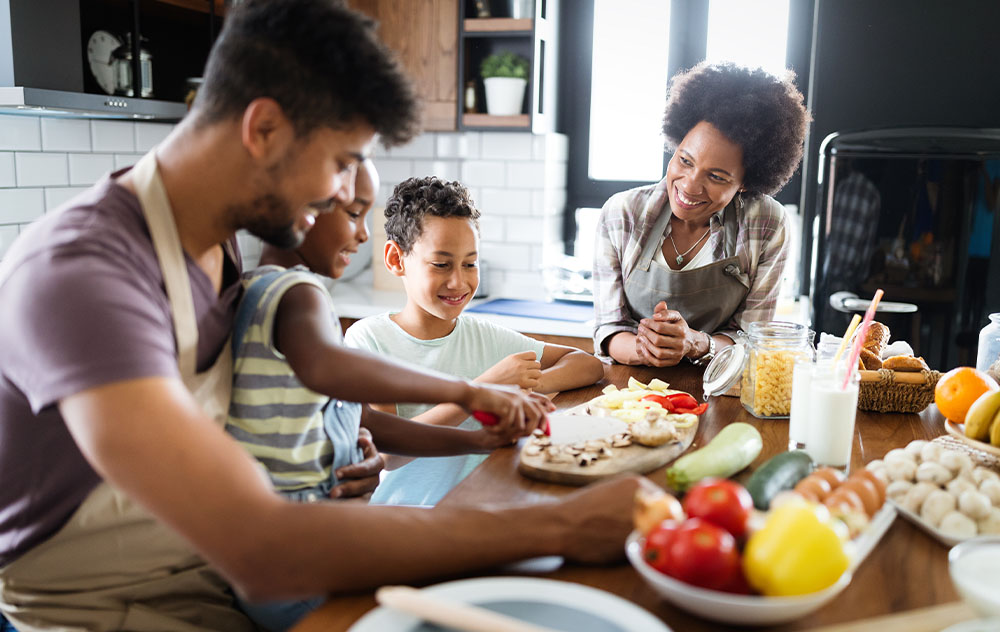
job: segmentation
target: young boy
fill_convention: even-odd
[[[347,346],[379,352],[429,368],[479,382],[509,384],[546,394],[592,384],[603,376],[603,364],[594,356],[573,348],[539,342],[514,331],[462,313],[478,289],[479,214],[466,188],[458,182],[445,182],[435,177],[411,178],[397,185],[385,208],[387,239],[383,257],[388,270],[402,278],[408,299],[402,311],[363,319],[346,330]],[[454,457],[418,459],[386,474],[373,496],[371,503],[434,505],[486,457],[467,455]],[[447,404],[433,406],[397,403],[394,413],[431,425],[474,429],[482,426],[456,406]],[[399,467],[400,459],[389,459],[388,468]]]
[[[385,451],[417,455],[437,455],[482,452],[505,445],[533,428],[549,404],[539,397],[529,402],[528,423],[508,424],[499,432],[471,432],[416,423],[338,398],[389,401],[419,399],[430,402],[450,401],[446,389],[451,381],[400,366],[384,358],[344,348],[339,323],[319,275],[339,278],[359,244],[368,238],[363,219],[374,200],[378,178],[369,160],[359,167],[353,202],[335,201],[331,212],[320,215],[300,247],[292,252],[265,246],[260,267],[247,279],[248,288],[237,313],[233,336],[234,358],[233,397],[227,429],[263,466],[275,489],[291,500],[306,502],[364,494],[377,484],[381,461],[369,440],[359,440],[359,423]],[[318,599],[258,604],[241,602],[241,607],[257,624],[269,630],[284,630],[322,601]],[[371,387],[347,393],[341,385],[344,372],[372,372]],[[470,406],[497,406],[486,398]],[[422,395],[412,389],[420,383]]]

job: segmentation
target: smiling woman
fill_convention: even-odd
[[[708,363],[719,347],[733,343],[736,332],[754,321],[769,320],[773,315],[789,239],[783,207],[771,197],[788,181],[801,159],[806,128],[810,117],[790,73],[783,79],[759,69],[752,70],[729,63],[709,64],[704,62],[671,79],[662,132],[674,152],[661,182],[612,195],[601,211],[594,261],[596,325],[594,347],[620,363],[670,367],[685,359],[697,364]]]

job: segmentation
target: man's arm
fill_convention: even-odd
[[[365,589],[388,583],[412,582],[447,574],[485,568],[526,557],[559,554],[581,561],[609,561],[621,558],[624,538],[630,528],[630,507],[635,480],[627,479],[586,489],[562,503],[506,509],[372,507],[354,503],[289,503],[277,495],[263,479],[250,457],[204,414],[180,381],[172,378],[142,378],[89,389],[61,400],[59,407],[69,429],[85,457],[105,480],[122,490],[187,539],[244,594],[253,599],[268,599]]]

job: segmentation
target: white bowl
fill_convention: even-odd
[[[818,609],[834,598],[850,583],[852,575],[850,570],[846,571],[835,584],[819,592],[793,597],[769,597],[732,594],[703,588],[687,584],[662,573],[647,564],[642,555],[643,538],[637,531],[633,531],[628,538],[626,544],[627,557],[633,566],[658,594],[679,608],[710,620],[743,625],[772,625],[794,620]]]
[[[948,555],[950,577],[958,592],[971,607],[983,616],[1000,616],[1000,536],[979,536],[965,541],[951,548]]]

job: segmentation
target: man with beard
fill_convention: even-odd
[[[317,217],[337,199],[350,199],[355,166],[369,154],[376,133],[388,144],[403,143],[415,134],[415,98],[396,63],[374,37],[374,25],[334,0],[249,0],[232,9],[207,64],[205,80],[189,116],[134,168],[114,173],[24,231],[0,265],[0,609],[18,630],[250,630],[254,627],[233,605],[227,583],[253,600],[301,597],[425,579],[539,555],[560,554],[574,560],[599,561],[620,558],[635,480],[623,480],[589,489],[556,504],[500,510],[384,508],[354,503],[290,504],[275,494],[246,453],[222,430],[232,382],[228,339],[241,284],[234,232],[244,228],[279,246],[296,246]],[[537,398],[455,380],[435,387],[466,408],[493,411],[505,426],[538,424],[547,409]],[[415,402],[431,401],[415,374],[401,373]]]

